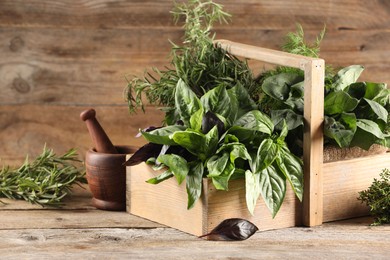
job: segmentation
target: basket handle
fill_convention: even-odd
[[[233,55],[283,66],[298,68],[304,71],[304,130],[303,151],[304,173],[303,219],[302,219],[304,226],[310,226],[321,225],[323,222],[323,135],[324,107],[324,79],[325,63],[323,59],[308,57],[244,44],[225,40],[216,40],[215,44]]]

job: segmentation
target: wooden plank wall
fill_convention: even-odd
[[[182,31],[180,25],[175,25],[169,12],[174,4],[171,0],[17,0],[0,0],[0,164],[20,164],[27,154],[34,156],[40,153],[44,144],[61,153],[72,147],[77,148],[82,156],[91,144],[85,125],[79,118],[80,112],[89,107],[95,108],[100,122],[115,144],[141,145],[144,141],[134,137],[140,127],[160,124],[163,115],[153,107],[148,107],[146,115],[139,113],[133,117],[129,115],[123,93],[126,83],[125,76],[136,75],[141,76],[145,69],[155,66],[161,68],[170,63],[167,58],[170,48],[169,39],[177,43],[181,41]],[[367,68],[361,79],[390,83],[390,29],[390,1],[384,0],[363,1],[359,0],[239,0],[219,0],[233,16],[230,24],[216,27],[217,37],[279,50],[285,33],[295,30],[295,23],[301,23],[309,40],[313,40],[325,24],[328,30],[322,45],[321,53],[326,62],[338,66],[361,64]]]

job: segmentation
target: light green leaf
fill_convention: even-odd
[[[366,132],[371,134],[380,139],[382,139],[384,138],[384,134],[376,123],[370,120],[364,119],[357,119],[357,127]]]
[[[374,101],[364,98],[364,100],[368,103],[371,108],[371,109],[378,117],[378,118],[386,123],[387,123],[388,115],[388,113],[386,109],[378,103]]]
[[[166,145],[175,145],[176,143],[169,136],[178,131],[182,131],[185,130],[185,126],[175,125],[170,125],[172,126],[168,126],[161,128],[159,128],[149,132],[141,131],[141,133],[144,137],[147,140],[152,143]]]
[[[193,114],[192,115],[190,118],[190,125],[191,129],[192,129],[196,131],[200,132],[202,127],[202,123],[204,112],[203,108],[201,107],[198,111]]]
[[[258,149],[257,153],[256,158],[252,158],[252,170],[255,174],[262,171],[266,168],[270,166],[277,157],[279,150],[279,149],[278,145],[274,143],[272,139],[268,138],[263,140]]]
[[[261,132],[266,134],[271,135],[274,129],[274,125],[269,117],[258,110],[254,110],[247,113],[237,120],[234,124],[236,126],[242,127],[249,130],[253,130]]]
[[[201,195],[202,191],[202,184],[203,174],[204,170],[203,163],[199,161],[195,162],[193,162],[189,163],[189,171],[187,176],[186,177],[186,187],[188,199],[188,202],[187,209],[191,209],[194,205]]]
[[[332,88],[336,91],[344,90],[346,87],[353,83],[355,83],[363,71],[364,67],[360,65],[351,65],[340,70],[334,78],[333,85],[332,83]]]
[[[201,105],[199,98],[196,95],[187,85],[182,79],[179,79],[176,86],[175,98],[175,102],[176,110],[177,111],[179,115],[181,120],[187,125],[189,125],[189,121],[191,117],[194,113],[200,109]]]
[[[225,169],[230,157],[228,152],[225,152],[221,155],[215,155],[210,158],[207,162],[207,167],[209,174],[206,176],[211,177],[220,176]]]
[[[294,192],[300,201],[302,201],[303,195],[303,163],[301,159],[297,157],[289,151],[287,147],[282,147],[276,159],[276,162],[280,171],[282,172],[289,182]]]
[[[271,212],[273,219],[279,210],[281,205],[283,202],[286,192],[286,180],[284,175],[279,175],[274,167],[271,165],[259,173],[260,177],[259,181],[260,185],[261,194],[266,205]]]
[[[249,170],[248,169],[245,173],[245,180],[246,198],[246,202],[249,212],[253,215],[254,215],[254,211],[259,197],[261,192],[260,183],[260,174],[257,174],[253,173]]]
[[[174,176],[172,172],[169,170],[166,171],[156,177],[150,179],[145,182],[152,184],[157,184],[161,182]]]
[[[158,161],[167,166],[172,173],[173,173],[176,178],[178,182],[180,185],[187,175],[189,170],[187,165],[187,161],[182,157],[178,155],[174,154],[166,154],[164,155],[160,155],[157,159]]]

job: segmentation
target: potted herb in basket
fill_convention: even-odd
[[[142,136],[150,142],[133,155],[126,165],[133,165],[145,161],[158,169],[165,168],[165,172],[147,181],[156,184],[174,176],[180,185],[185,179],[188,198],[188,209],[192,208],[201,195],[203,178],[210,178],[217,190],[229,190],[229,180],[241,178],[245,179],[246,201],[249,210],[252,214],[260,194],[274,217],[277,213],[286,194],[287,182],[301,201],[303,190],[303,172],[301,159],[291,153],[285,141],[288,131],[287,123],[282,123],[278,131],[269,117],[259,109],[251,96],[259,86],[246,62],[228,54],[225,50],[214,45],[210,30],[215,20],[224,21],[229,15],[223,11],[221,6],[210,1],[191,0],[188,4],[177,4],[173,12],[176,18],[185,17],[185,37],[183,46],[173,45],[172,54],[172,64],[174,68],[163,71],[156,70],[160,76],[159,80],[135,79],[129,83],[128,93],[130,110],[141,105],[141,93],[145,93],[151,102],[161,102],[165,107],[165,126],[158,128],[151,128],[141,131]]]

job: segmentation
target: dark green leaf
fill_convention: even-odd
[[[355,109],[359,102],[357,99],[352,97],[347,93],[343,91],[335,91],[337,92],[332,92],[328,94],[325,98],[324,103],[324,110],[326,115],[330,115],[339,114],[343,112],[349,112]]]
[[[365,96],[366,90],[367,87],[365,82],[355,82],[357,83],[353,83],[347,87],[344,91],[347,92],[350,96],[359,100],[361,99]]]
[[[357,127],[364,131],[373,135],[380,139],[383,139],[384,137],[383,133],[379,127],[376,123],[370,120],[362,119],[357,119]]]
[[[257,107],[255,103],[252,99],[248,93],[247,89],[239,82],[232,88],[227,90],[230,97],[231,103],[230,105],[233,111],[237,111],[236,112],[235,118],[230,118],[231,121],[234,122],[236,118],[239,118],[248,112],[256,109]]]
[[[351,113],[343,113],[338,121],[332,117],[325,116],[324,129],[324,135],[336,141],[339,147],[349,147],[352,140],[356,131],[356,119],[355,114]]]
[[[290,109],[285,109],[283,110],[273,110],[271,111],[271,115],[272,121],[275,126],[275,129],[280,130],[282,130],[284,120],[287,124],[287,126],[288,130],[292,130],[300,126],[303,126],[303,116],[299,114],[296,113]]]
[[[203,167],[203,163],[199,161],[195,162],[193,162],[189,163],[189,171],[187,176],[186,177],[186,187],[188,198],[188,202],[187,209],[191,209],[194,205],[201,195],[202,189],[202,182],[204,169]]]
[[[219,114],[225,118],[229,118],[231,117],[231,113],[237,113],[234,111],[232,111],[231,106],[231,101],[225,86],[221,84],[217,87],[210,90],[207,93],[202,96],[200,100],[204,108],[205,112],[211,111],[215,114]]]
[[[290,94],[290,87],[295,84],[299,82],[303,81],[303,79],[301,75],[296,73],[282,73],[272,76],[271,76],[265,79],[262,85],[262,88],[265,93],[271,97],[278,100],[285,101],[287,100]]]

